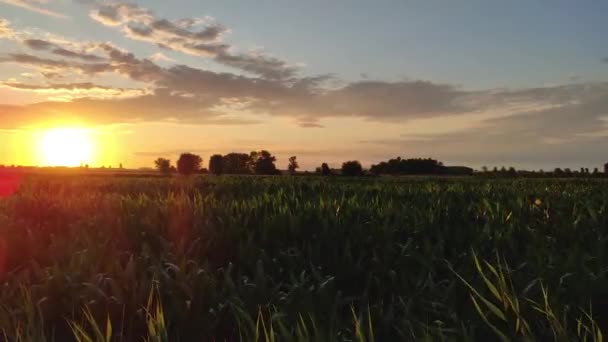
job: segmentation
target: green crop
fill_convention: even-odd
[[[6,341],[395,341],[403,340],[446,341],[555,341],[576,340],[601,341],[608,324],[608,182],[601,180],[552,180],[445,178],[238,177],[143,178],[48,176],[30,177],[13,196],[0,199],[0,329]]]

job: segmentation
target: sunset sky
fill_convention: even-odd
[[[92,165],[152,166],[156,156],[175,160],[180,152],[200,153],[206,161],[211,154],[268,149],[278,157],[278,167],[285,168],[288,156],[297,155],[303,169],[313,169],[324,161],[335,167],[347,159],[359,159],[365,166],[392,157],[432,157],[448,164],[515,166],[519,168],[598,167],[608,159],[608,1],[479,1],[369,1],[285,0],[169,1],[107,2],[83,0],[0,0],[0,164],[40,165],[62,163],[42,156],[56,138],[86,135]]]

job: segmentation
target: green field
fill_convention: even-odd
[[[409,340],[452,341],[537,340],[599,340],[608,323],[608,182],[604,180],[447,179],[429,178],[252,177],[136,178],[46,175],[29,177],[14,195],[0,199],[0,324],[5,340],[32,341],[222,341],[392,341]]]

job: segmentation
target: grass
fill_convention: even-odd
[[[448,341],[523,340],[574,340],[601,341],[608,325],[608,182],[601,180],[578,180],[388,179],[361,179],[302,177],[119,178],[48,175],[28,178],[16,193],[0,200],[0,328],[7,341],[379,341],[409,340]]]

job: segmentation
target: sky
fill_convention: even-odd
[[[286,167],[289,156],[296,155],[303,169],[313,169],[325,161],[337,168],[345,160],[358,159],[366,166],[393,157],[431,157],[452,165],[507,166],[530,169],[599,167],[608,160],[608,26],[606,1],[481,1],[395,1],[324,0],[186,1],[0,0],[0,164],[43,165],[36,143],[45,131],[65,127],[85,127],[95,140],[94,166],[123,164],[127,167],[150,167],[158,156],[176,160],[180,152],[194,152],[207,159],[213,154],[267,149],[277,156],[278,168]]]

